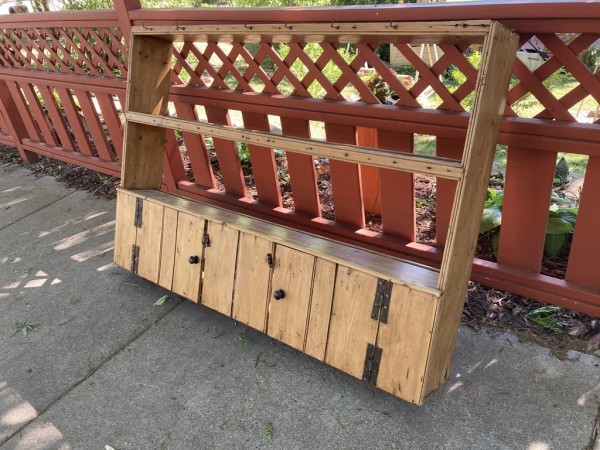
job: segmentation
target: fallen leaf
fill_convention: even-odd
[[[162,306],[168,299],[169,298],[168,295],[164,295],[156,301],[153,305],[154,306]]]

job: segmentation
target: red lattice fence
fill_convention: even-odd
[[[468,5],[450,4],[280,10],[142,10],[136,2],[119,0],[114,11],[8,16],[0,31],[0,141],[16,146],[26,161],[42,154],[117,176],[122,143],[121,106],[125,104],[127,47],[124,37],[132,24],[153,28],[162,25],[242,24],[249,29],[256,23],[283,24],[301,34],[302,27],[314,22],[355,23],[382,21],[395,28],[400,21],[496,19],[520,32],[522,44],[536,36],[553,55],[533,73],[517,59],[498,143],[508,145],[504,203],[497,262],[476,259],[471,279],[538,299],[600,316],[600,244],[596,238],[595,225],[600,218],[600,118],[585,123],[577,122],[578,105],[589,96],[600,101],[600,71],[585,66],[579,55],[599,40],[600,3],[553,1],[540,3]],[[421,75],[417,82],[407,87],[387,69],[376,52],[382,39],[356,42],[348,38],[350,46],[325,42],[248,45],[231,37],[218,44],[214,38],[173,48],[172,117],[308,138],[343,144],[374,146],[401,152],[415,152],[415,140],[428,136],[439,156],[460,159],[469,114],[465,111],[478,72],[464,56],[469,45],[440,45],[441,58],[430,66],[409,44],[396,44],[397,49]],[[217,137],[211,143],[203,134],[168,134],[165,156],[164,189],[339,240],[432,265],[438,264],[448,225],[455,181],[439,178],[436,185],[435,240],[426,244],[416,238],[415,178],[409,174],[345,162],[342,157],[314,160],[311,156],[249,145],[249,158],[241,160],[237,142]],[[564,278],[540,274],[548,212],[558,151],[589,155],[578,218]],[[382,104],[357,73],[367,64],[376,70],[395,94],[393,104]],[[557,99],[547,85],[557,71],[569,72],[577,82]],[[464,75],[464,83],[448,88],[439,77],[454,66]],[[534,118],[519,116],[524,101],[537,107]],[[381,228],[371,226],[374,216]]]

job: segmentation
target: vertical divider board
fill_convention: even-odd
[[[360,379],[418,405],[448,377],[479,226],[491,163],[519,36],[494,21],[418,23],[341,23],[334,28],[326,24],[255,24],[250,29],[243,24],[133,27],[130,57],[121,188],[118,193],[115,262],[151,280],[218,311]],[[172,42],[274,42],[303,43],[321,39],[339,43],[350,35],[368,42],[414,43],[483,42],[483,55],[461,164],[438,158],[427,158],[410,153],[410,142],[396,142],[394,133],[382,136],[378,148],[355,146],[353,125],[325,124],[329,142],[311,140],[305,123],[282,120],[283,136],[272,134],[264,116],[245,114],[249,129],[231,127],[224,112],[215,107],[207,107],[208,126],[190,115],[175,119],[167,116]],[[272,176],[273,148],[292,153],[292,171],[309,179],[300,181],[303,209],[314,210],[318,205],[312,157],[329,157],[342,199],[352,196],[351,202],[335,206],[340,222],[364,229],[360,165],[378,168],[386,174],[384,208],[392,219],[390,228],[399,235],[411,234],[414,213],[402,218],[393,209],[394,182],[410,191],[413,173],[422,173],[457,182],[440,271],[309,234],[246,215],[161,192],[166,130],[213,136],[220,161],[227,170],[223,175],[228,194],[246,196],[235,142],[247,142],[263,173],[263,200],[276,206],[281,202],[276,181]],[[140,200],[154,204],[138,212]]]

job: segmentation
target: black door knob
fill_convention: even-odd
[[[199,257],[194,255],[189,257],[188,262],[191,264],[198,264],[199,262]]]
[[[281,289],[279,289],[274,291],[273,296],[276,300],[280,300],[284,298],[285,296],[285,291]]]

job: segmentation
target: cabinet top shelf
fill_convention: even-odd
[[[220,208],[156,190],[138,190],[132,191],[120,188],[118,191],[177,210],[203,218],[217,224],[222,224],[234,229],[265,238],[271,241],[297,250],[315,255],[367,273],[405,285],[417,290],[439,296],[440,292],[437,286],[439,271],[425,266],[340,243],[326,238],[297,231],[291,228],[230,211]]]
[[[323,42],[356,43],[380,41],[382,43],[413,43],[417,44],[468,43],[481,43],[490,29],[491,21],[487,20],[471,21],[413,22],[396,22],[388,21],[382,22],[344,23],[312,23],[242,24],[155,26],[133,26],[132,35],[148,36],[174,42],[192,42],[196,41],[213,42]]]

